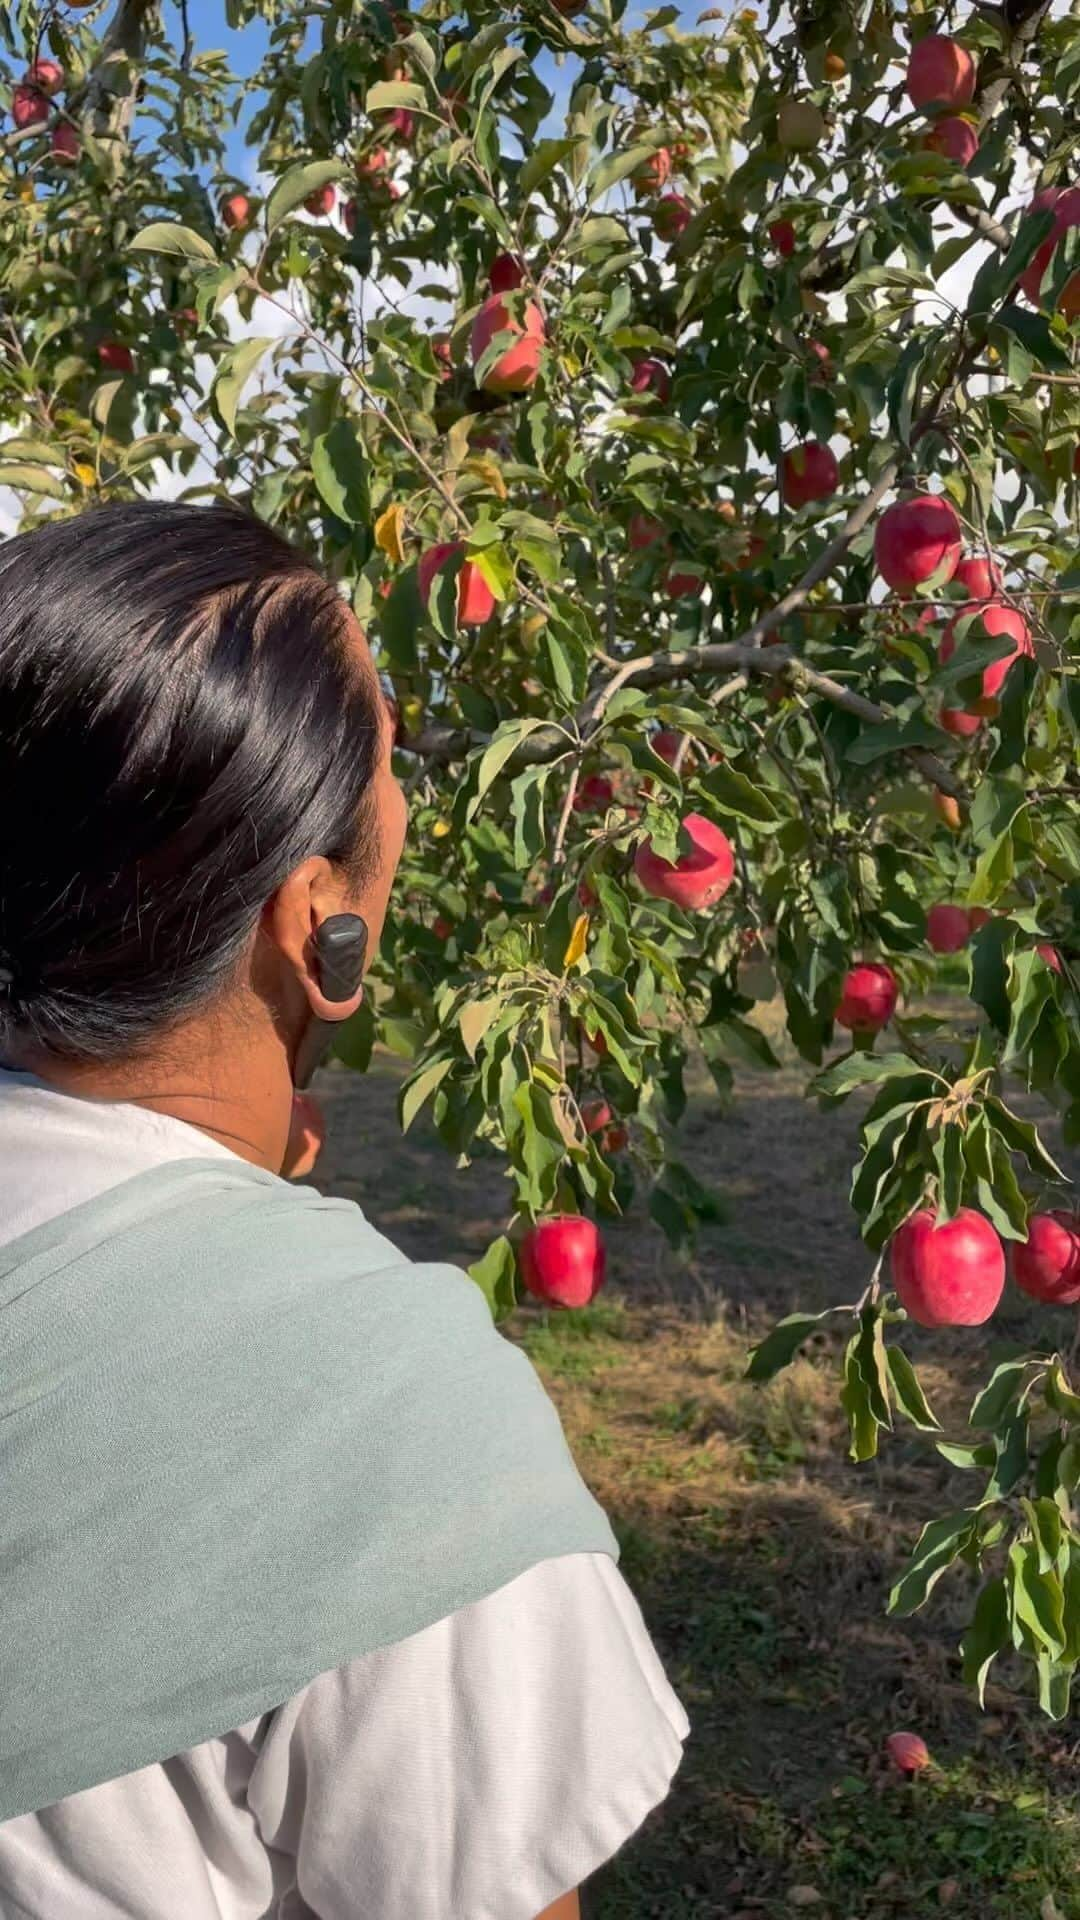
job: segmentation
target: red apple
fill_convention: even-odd
[[[927,942],[933,951],[940,954],[947,954],[959,951],[967,945],[971,934],[971,923],[967,910],[959,906],[941,903],[931,907],[926,914]]]
[[[886,1742],[886,1750],[890,1759],[897,1768],[910,1778],[930,1765],[930,1756],[924,1740],[916,1734],[906,1731],[899,1731],[889,1736]]]
[[[656,204],[653,215],[653,227],[659,238],[671,243],[683,233],[693,217],[694,209],[690,202],[682,195],[676,192],[671,192],[662,196]]]
[[[828,446],[812,440],[788,450],[783,454],[782,467],[784,498],[795,509],[809,503],[829,498],[835,493],[839,484],[839,471],[836,457]]]
[[[664,537],[664,527],[659,521],[639,511],[631,516],[628,526],[628,544],[632,550],[644,550]]]
[[[892,1237],[890,1253],[893,1284],[903,1307],[914,1321],[926,1327],[982,1325],[999,1305],[1005,1281],[1005,1257],[1001,1241],[986,1217],[968,1208],[961,1208],[952,1219],[938,1225],[935,1211],[924,1206],[911,1215]]]
[[[483,625],[495,608],[495,599],[482,573],[475,563],[465,560],[458,576],[457,616],[459,625]],[[444,542],[426,550],[420,557],[418,565],[418,587],[421,601],[427,606],[436,574],[452,559],[463,551],[463,542]]]
[[[130,348],[122,343],[111,341],[103,341],[97,348],[98,358],[101,365],[108,370],[123,373],[132,372],[134,365],[134,359]]]
[[[495,293],[482,303],[473,322],[470,347],[474,369],[495,337],[502,332],[515,335],[514,341],[487,371],[481,384],[483,390],[498,395],[519,393],[531,387],[538,376],[545,336],[544,319],[539,306],[531,300],[525,304],[523,319],[514,318],[500,294]]]
[[[982,727],[984,717],[979,714],[963,709],[942,708],[939,714],[939,722],[944,729],[955,737],[964,738],[972,737]]]
[[[906,85],[909,99],[914,107],[924,110],[958,109],[969,104],[974,95],[976,71],[972,56],[959,42],[945,35],[933,34],[922,37],[913,47],[908,64]]]
[[[691,840],[691,851],[678,857],[674,864],[656,854],[648,840],[638,847],[634,862],[635,873],[644,891],[654,897],[672,902],[688,912],[698,911],[716,904],[728,890],[734,874],[734,853],[731,843],[720,828],[700,814],[690,813],[682,820],[682,827]]]
[[[613,796],[613,788],[611,780],[603,774],[589,774],[579,784],[572,803],[573,810],[582,813],[590,813],[602,811],[612,804]]]
[[[384,116],[383,124],[391,135],[398,137],[405,144],[411,143],[415,129],[415,116],[407,109],[399,106],[388,111]]]
[[[815,338],[810,338],[805,343],[807,353],[814,357],[819,363],[818,367],[811,370],[810,378],[820,385],[827,379],[832,363],[831,351],[825,343]]]
[[[249,224],[251,216],[251,202],[247,195],[241,191],[222,197],[219,210],[223,224],[230,230],[242,230]]]
[[[30,66],[25,76],[25,83],[29,86],[37,89],[49,96],[53,96],[63,88],[65,78],[63,69],[56,61],[46,57],[39,57]]]
[[[663,363],[652,357],[642,357],[637,360],[633,368],[630,384],[633,391],[640,394],[652,391],[663,405],[667,403],[671,392],[671,375]]]
[[[969,910],[969,919],[970,929],[973,934],[988,922],[992,916],[989,909],[976,905]]]
[[[957,116],[948,116],[937,121],[931,130],[923,137],[922,144],[925,148],[938,153],[951,160],[961,169],[967,169],[978,151],[979,141],[975,127],[969,121]]]
[[[519,1251],[519,1263],[522,1281],[529,1292],[549,1305],[566,1308],[583,1308],[593,1299],[605,1282],[606,1254],[598,1229],[591,1220],[579,1215],[552,1215],[538,1222],[524,1238]]]
[[[1060,975],[1063,971],[1060,954],[1054,946],[1047,942],[1041,942],[1036,945],[1035,951],[1051,970]]]
[[[779,255],[783,258],[790,258],[796,247],[796,233],[793,223],[785,218],[770,224],[767,229],[768,235]]]
[[[432,931],[435,937],[442,941],[447,941],[455,931],[453,922],[444,916],[440,915],[432,922]]]
[[[605,1128],[600,1137],[599,1143],[601,1151],[607,1154],[615,1153],[623,1151],[627,1145],[629,1136],[626,1127],[622,1125],[613,1125]]]
[[[1045,188],[1034,196],[1029,211],[1035,214],[1051,207],[1055,212],[1055,220],[1049,236],[1038,248],[1020,280],[1020,287],[1035,306],[1040,305],[1044,280],[1054,252],[1065,232],[1080,223],[1080,186],[1066,189]],[[1080,269],[1069,278],[1058,302],[1059,308],[1068,320],[1074,319],[1080,311]]]
[[[587,912],[597,905],[598,896],[594,890],[584,879],[577,887],[577,896],[579,903]],[[606,1049],[606,1042],[601,1046],[593,1042],[595,1051],[601,1052]],[[599,1037],[602,1042],[602,1036]]]
[[[958,832],[962,825],[962,818],[958,801],[951,795],[934,786],[932,800],[935,810],[944,823],[954,832]],[[972,909],[970,917],[973,931],[976,925],[974,913],[984,911],[980,909]]]
[[[177,332],[186,333],[193,327],[198,327],[199,323],[197,310],[190,307],[173,310],[172,317],[174,327]]]
[[[54,159],[65,163],[77,160],[81,149],[81,144],[78,132],[70,122],[60,122],[52,130],[50,138],[50,151]]]
[[[895,1010],[898,997],[898,982],[891,968],[884,963],[862,962],[849,969],[843,980],[840,1000],[834,1017],[838,1024],[853,1032],[875,1032],[887,1025]]]
[[[303,1178],[312,1172],[326,1139],[326,1117],[320,1102],[312,1094],[294,1091],[288,1138],[281,1170],[281,1177],[288,1179]]]
[[[996,562],[988,559],[986,555],[971,555],[963,558],[956,568],[953,578],[966,589],[971,600],[985,600],[991,598],[1003,585],[1002,571]]]
[[[597,1098],[586,1103],[581,1109],[581,1117],[587,1133],[591,1135],[602,1132],[613,1120],[612,1110],[608,1102],[602,1098]]]
[[[342,220],[346,231],[350,236],[355,234],[357,222],[358,208],[355,200],[351,199],[342,204]]]
[[[1070,1305],[1080,1302],[1080,1217],[1060,1209],[1044,1214],[1034,1214],[1029,1218],[1027,1240],[1014,1245],[1012,1251],[1013,1277],[1018,1287],[1034,1299],[1051,1304]]]
[[[449,336],[442,333],[431,337],[431,344],[433,353],[440,366],[439,380],[445,381],[453,376],[453,366],[451,342]]]
[[[982,628],[991,638],[1008,637],[1016,642],[1013,651],[1007,656],[988,665],[982,674],[982,693],[984,699],[992,699],[1000,692],[1013,661],[1021,655],[1033,656],[1033,648],[1029,631],[1023,618],[1015,609],[996,601],[967,602],[959,607],[945,629],[940,646],[940,657],[943,663],[951,658],[956,646],[955,630],[959,620],[974,613],[979,615]],[[974,624],[970,633],[977,632]]]
[[[674,766],[684,735],[676,730],[662,729],[650,736],[649,743],[652,750],[668,764]],[[692,746],[687,752],[692,752]]]
[[[524,284],[526,276],[525,266],[521,258],[502,251],[494,257],[489,273],[489,285],[493,293],[502,293],[512,291]]]
[[[639,194],[656,194],[670,177],[672,172],[672,156],[669,148],[661,147],[649,156],[632,176],[632,185]]]
[[[306,197],[304,205],[307,212],[316,217],[326,216],[332,213],[336,204],[337,190],[333,182],[325,184]]]
[[[876,566],[887,584],[896,591],[907,592],[938,574],[942,584],[953,576],[961,556],[962,536],[959,520],[950,502],[940,495],[914,495],[897,501],[886,510],[877,523],[874,546]]]
[[[22,83],[13,88],[11,99],[12,122],[17,130],[25,130],[44,123],[49,117],[49,104],[47,96],[39,87]]]
[[[379,147],[359,159],[356,164],[357,177],[377,185],[383,185],[390,166],[390,160],[385,148]]]
[[[673,599],[688,597],[701,598],[705,583],[704,575],[699,571],[677,562],[671,566],[666,575],[664,583],[668,596]]]
[[[586,1030],[584,1037],[598,1058],[605,1058],[608,1054],[609,1050],[606,1038],[601,1031],[593,1033]]]

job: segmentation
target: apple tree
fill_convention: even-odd
[[[734,1066],[776,1064],[760,1009],[774,999],[824,1110],[857,1093],[867,1103],[850,1197],[867,1250],[866,1291],[848,1306],[841,1392],[858,1461],[902,1418],[970,1477],[967,1504],[929,1521],[890,1604],[909,1612],[958,1561],[975,1592],[963,1666],[979,1692],[1000,1650],[1029,1660],[1045,1711],[1062,1716],[1080,1649],[1080,1381],[1053,1307],[1080,1302],[1080,1225],[1063,1155],[1080,1143],[1080,624],[1077,620],[1080,18],[1048,0],[824,0],[629,16],[619,0],[301,7],[296,0],[227,0],[223,47],[203,46],[151,0],[21,2],[1,13],[0,486],[19,525],[133,492],[240,498],[319,557],[365,626],[391,698],[413,826],[371,1004],[343,1032],[342,1059],[362,1071],[376,1039],[407,1061],[401,1124],[425,1108],[458,1166],[481,1150],[505,1157],[509,1220],[473,1273],[500,1319],[525,1288],[557,1305],[586,1303],[602,1281],[604,1219],[640,1207],[680,1246],[716,1206],[678,1153],[688,1067],[731,1094]],[[995,1311],[1007,1270],[1045,1309],[1045,1341],[996,1367],[961,1433],[943,1436],[912,1364],[913,1327],[978,1325]],[[754,1349],[750,1375],[767,1379],[792,1358],[822,1317],[794,1313]]]

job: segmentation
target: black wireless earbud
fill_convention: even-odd
[[[316,930],[314,941],[318,958],[320,986],[326,998],[336,1003],[353,998],[361,984],[368,940],[368,929],[362,917],[350,912],[327,917]],[[297,1090],[308,1087],[315,1071],[329,1052],[339,1022],[313,1018],[297,1049],[293,1080]]]

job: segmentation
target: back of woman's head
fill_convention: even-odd
[[[83,1060],[122,1057],[219,992],[234,975],[267,899],[303,858],[324,854],[361,884],[376,827],[362,801],[377,764],[380,736],[377,682],[359,669],[339,596],[305,558],[269,528],[232,507],[136,502],[106,507],[37,528],[0,546],[0,1054],[12,1044]]]

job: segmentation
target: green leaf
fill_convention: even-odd
[[[1000,1576],[993,1576],[983,1587],[978,1597],[973,1618],[960,1643],[964,1682],[976,1689],[980,1707],[984,1707],[986,1682],[994,1660],[1009,1642],[1009,1606],[1005,1580]]]
[[[225,354],[220,364],[213,388],[214,401],[223,425],[230,434],[236,434],[236,413],[243,388],[264,353],[275,344],[274,339],[253,337],[239,342]]]
[[[494,995],[467,1002],[461,1009],[458,1021],[459,1029],[464,1047],[470,1058],[474,1060],[480,1042],[505,1004],[500,996]]]
[[[909,1055],[900,1053],[870,1054],[854,1052],[841,1058],[814,1079],[809,1090],[819,1095],[840,1099],[857,1088],[881,1083],[890,1079],[916,1079],[918,1072],[917,1065]],[[926,1074],[926,1098],[933,1098],[940,1086],[931,1075]]]
[[[980,1391],[973,1404],[969,1416],[969,1425],[976,1430],[994,1430],[1014,1402],[1018,1399],[1024,1384],[1024,1377],[1032,1363],[1030,1356],[1020,1356],[1000,1363],[995,1369],[987,1386]]]
[[[940,1424],[932,1413],[911,1361],[903,1350],[896,1346],[889,1346],[886,1355],[893,1396],[899,1410],[915,1427],[925,1431],[940,1431]]]
[[[989,1123],[1003,1139],[1007,1148],[1024,1156],[1032,1171],[1049,1180],[1065,1182],[1067,1177],[1045,1148],[1034,1124],[1015,1115],[996,1096],[989,1096],[983,1104]]]
[[[375,1038],[376,1024],[373,1002],[365,999],[354,1014],[336,1027],[333,1050],[334,1056],[350,1069],[359,1072],[367,1072],[370,1062]]]
[[[942,1516],[927,1523],[923,1529],[905,1572],[891,1590],[888,1607],[890,1613],[906,1615],[916,1611],[923,1605],[939,1579],[975,1538],[975,1517],[971,1511],[964,1510]]]
[[[311,461],[312,472],[319,494],[336,518],[349,525],[366,525],[371,517],[366,456],[356,424],[339,417],[327,432],[317,437],[312,446]]]
[[[769,794],[737,770],[725,762],[711,768],[700,784],[711,800],[716,811],[734,817],[760,829],[769,830],[780,824],[783,818]]]
[[[399,108],[405,108],[411,111],[430,111],[428,96],[423,86],[413,82],[383,81],[370,88],[365,99],[365,111],[369,116]]]
[[[265,216],[267,232],[272,234],[283,220],[308,197],[322,187],[345,176],[342,161],[323,159],[292,167],[278,182],[268,200]]]
[[[752,1351],[744,1377],[757,1382],[767,1381],[793,1361],[801,1347],[832,1309],[815,1314],[795,1313],[783,1318]]]
[[[496,1323],[506,1318],[517,1305],[515,1281],[517,1266],[515,1251],[506,1235],[500,1235],[491,1243],[482,1257],[467,1268],[467,1272],[483,1292]]]
[[[1041,1651],[1036,1659],[1039,1681],[1039,1703],[1043,1712],[1053,1721],[1061,1721],[1068,1717],[1074,1664],[1068,1665],[1054,1661]]]
[[[523,165],[519,176],[518,185],[521,194],[526,200],[547,179],[580,142],[573,138],[548,138],[537,142]]]
[[[1025,1639],[1043,1646],[1051,1658],[1056,1660],[1065,1650],[1064,1597],[1061,1582],[1055,1570],[1045,1573],[1040,1572],[1038,1550],[1033,1543],[1014,1542],[1009,1551],[1006,1577],[1009,1583],[1013,1618],[1020,1628],[1026,1630]]]
[[[655,150],[653,145],[645,143],[603,158],[594,167],[587,183],[587,199],[591,203],[598,199],[613,186],[639,169]]]
[[[1062,1368],[1058,1365],[1049,1369],[1044,1382],[1044,1391],[1047,1405],[1062,1418],[1074,1422],[1080,1421],[1080,1398],[1070,1390]]]
[[[996,1463],[980,1504],[986,1506],[1006,1497],[1012,1492],[1026,1474],[1029,1466],[1029,1414],[1025,1404],[1011,1411],[1005,1424],[995,1435]]]
[[[873,1390],[864,1373],[859,1356],[859,1350],[862,1334],[861,1330],[850,1341],[846,1350],[844,1365],[844,1383],[841,1393],[841,1402],[848,1419],[850,1435],[850,1457],[857,1461],[864,1461],[875,1457],[878,1449],[879,1420],[875,1414]]]
[[[1061,1511],[1051,1498],[1042,1497],[1033,1502],[1027,1499],[1021,1499],[1020,1504],[1032,1533],[1032,1538],[1038,1554],[1039,1572],[1047,1572],[1058,1564],[1063,1538],[1063,1521]]]
[[[453,1056],[446,1055],[425,1061],[416,1073],[403,1084],[399,1097],[399,1120],[402,1133],[407,1132],[416,1116],[426,1102],[433,1094],[454,1065]]]
[[[212,246],[202,235],[183,225],[164,222],[154,222],[142,229],[129,243],[131,250],[153,252],[186,259],[190,261],[217,265],[217,256]]]
[[[478,812],[484,797],[523,740],[538,729],[551,723],[539,718],[528,717],[509,720],[501,724],[479,758],[475,786],[465,810],[465,824],[470,824]],[[572,745],[568,736],[567,747]]]
[[[21,462],[0,463],[0,486],[6,486],[18,491],[30,492],[60,498],[65,498],[67,489],[61,476],[45,468]]]

